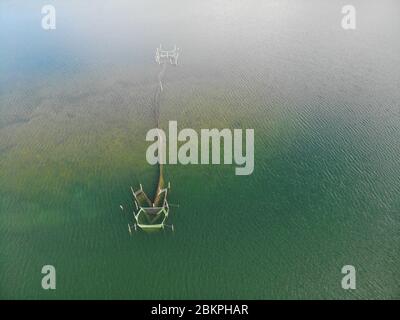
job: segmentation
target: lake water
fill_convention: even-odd
[[[0,298],[49,299],[87,298],[146,299],[223,299],[400,298],[400,3],[396,1],[351,1],[357,10],[357,30],[345,31],[341,27],[343,1],[274,1],[105,1],[52,1],[56,9],[58,29],[45,32],[41,27],[41,8],[48,1],[17,1],[1,0],[0,9]],[[168,120],[177,120],[179,128],[251,128],[255,130],[255,170],[251,176],[235,176],[234,165],[170,165],[166,167],[166,180],[171,182],[170,202],[179,204],[179,208],[171,208],[169,222],[174,224],[175,232],[166,231],[155,234],[136,233],[130,236],[127,227],[133,206],[129,187],[141,184],[150,194],[154,191],[158,170],[146,162],[146,132],[155,126],[151,106],[160,67],[154,60],[155,49],[161,42],[166,49],[176,44],[182,49],[178,67],[167,66],[160,104],[161,125],[167,128]],[[357,269],[357,289],[348,291],[341,289],[341,268],[349,263]],[[55,265],[57,273],[57,290],[44,291],[41,287],[42,265]]]

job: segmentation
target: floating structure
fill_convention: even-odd
[[[156,231],[169,227],[174,231],[174,225],[167,225],[166,223],[169,213],[169,204],[167,200],[168,190],[171,187],[160,189],[157,194],[154,202],[151,202],[149,198],[144,191],[142,186],[140,183],[140,189],[135,192],[131,186],[131,188],[134,199],[134,203],[137,211],[133,213],[135,221],[133,227],[136,232],[139,227],[146,232]],[[131,227],[128,223],[128,227],[130,234],[132,231]]]
[[[179,52],[179,48],[177,48],[175,44],[173,50],[164,50],[163,51],[162,46],[160,43],[160,45],[156,50],[156,52],[155,59],[158,64],[162,64],[163,63],[168,62],[172,65],[177,65],[178,63]]]
[[[133,213],[134,219],[134,223],[132,227],[128,222],[128,229],[130,234],[132,234],[132,230],[137,231],[139,228],[147,232],[155,231],[169,227],[174,231],[174,226],[166,224],[169,213],[170,206],[167,200],[168,192],[170,189],[170,182],[166,188],[164,180],[162,161],[159,161],[159,176],[154,201],[151,201],[144,191],[141,183],[139,190],[134,190],[131,186],[131,190],[133,195],[133,201],[136,209]],[[156,50],[155,60],[159,65],[163,64],[162,69],[158,75],[159,86],[157,88],[154,96],[153,105],[157,128],[160,128],[159,120],[159,97],[162,91],[163,91],[162,80],[167,64],[177,65],[179,54],[179,49],[175,45],[173,50],[163,50],[161,45]],[[119,207],[123,210],[123,206]]]

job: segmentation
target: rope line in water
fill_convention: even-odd
[[[160,97],[162,90],[163,92],[162,80],[164,76],[167,64],[165,61],[162,65],[162,68],[158,75],[158,85],[155,92],[153,102],[153,108],[154,116],[157,128],[160,129]],[[159,157],[159,175],[158,180],[155,197],[153,203],[154,206],[158,206],[158,203],[160,199],[159,192],[163,189],[165,184],[164,182],[163,169],[163,165],[160,160],[160,154]],[[160,139],[160,135],[158,138]],[[161,148],[161,143],[160,146]]]

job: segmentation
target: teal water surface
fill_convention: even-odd
[[[40,26],[42,1],[1,1],[0,10],[0,299],[273,299],[367,299],[400,298],[400,90],[399,4],[395,1],[353,1],[358,10],[357,30],[348,32],[340,27],[342,1],[198,1],[120,1],[109,2],[53,1],[57,11],[57,30],[43,31]],[[179,128],[250,128],[255,130],[255,170],[251,176],[235,176],[235,165],[166,165],[166,180],[171,182],[170,202],[179,204],[179,208],[171,208],[170,221],[176,230],[150,234],[139,232],[130,236],[127,227],[133,208],[129,187],[142,184],[147,192],[153,193],[157,179],[157,169],[146,162],[146,132],[155,126],[151,104],[160,67],[154,60],[155,49],[161,43],[168,48],[176,44],[181,48],[180,65],[166,68],[160,105],[161,126],[167,128],[169,120],[177,120]],[[349,263],[357,269],[357,289],[348,291],[341,289],[341,268]],[[44,291],[41,287],[42,265],[55,265],[57,277],[57,290]]]

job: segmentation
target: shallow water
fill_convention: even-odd
[[[54,1],[57,12],[57,30],[44,32],[40,27],[40,9],[44,2],[1,1],[0,6],[0,267],[0,297],[37,299],[94,298],[144,299],[207,298],[399,298],[400,260],[400,174],[400,79],[399,4],[395,1],[352,1],[358,10],[358,29],[347,33],[340,26],[342,2],[337,1],[233,1],[188,3],[182,0],[163,4],[159,1],[134,2],[130,1],[97,2],[95,6],[76,1]],[[161,125],[167,128],[168,120],[177,120],[179,128],[255,128],[255,170],[251,176],[234,176],[234,166],[166,166],[166,178],[172,185],[170,201],[181,206],[171,210],[170,222],[174,224],[176,231],[148,235],[140,232],[130,237],[127,228],[130,214],[121,212],[120,203],[129,211],[133,209],[129,187],[143,184],[146,191],[153,192],[157,178],[157,169],[147,164],[145,133],[155,125],[151,105],[160,67],[154,62],[155,49],[161,43],[166,47],[176,44],[181,48],[180,65],[166,70],[160,104]],[[41,287],[41,267],[47,264],[55,265],[57,272],[57,290],[45,292]],[[340,287],[342,265],[353,264],[357,269],[357,290],[345,291]]]

